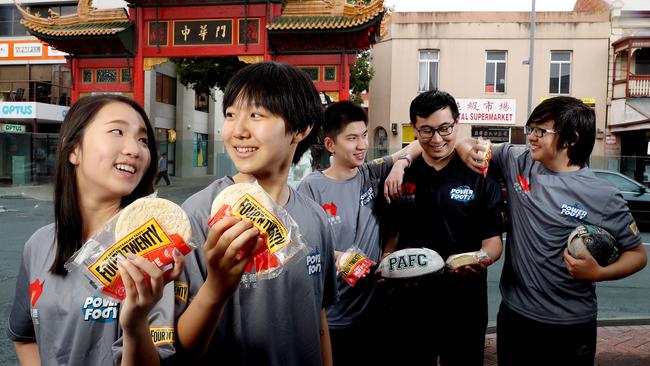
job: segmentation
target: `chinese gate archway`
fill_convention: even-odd
[[[19,6],[25,27],[35,36],[58,50],[68,53],[73,75],[73,102],[82,94],[96,92],[118,92],[130,95],[142,105],[144,100],[144,71],[173,57],[236,56],[247,63],[271,60],[292,64],[301,68],[309,74],[318,89],[336,100],[349,98],[349,69],[356,59],[356,53],[371,46],[379,34],[385,11],[382,0],[357,0],[350,3],[345,0],[312,0],[308,1],[254,0],[237,1],[229,0],[128,0],[129,12],[124,9],[97,9],[92,7],[92,0],[79,0],[77,14],[61,16],[51,11],[46,19]]]

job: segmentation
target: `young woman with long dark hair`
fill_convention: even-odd
[[[164,285],[182,271],[183,261],[181,254],[174,253],[174,270],[163,274],[155,265],[140,257],[129,256],[118,264],[126,289],[126,299],[119,303],[92,289],[82,272],[67,273],[64,264],[86,242],[104,228],[109,219],[134,200],[152,193],[157,165],[151,161],[157,154],[153,129],[143,109],[134,100],[118,95],[100,95],[82,98],[71,107],[61,127],[57,156],[54,187],[55,222],[36,231],[25,245],[16,287],[16,295],[6,331],[14,343],[19,361],[22,365],[34,364],[73,365],[156,364],[174,354],[173,288]]]

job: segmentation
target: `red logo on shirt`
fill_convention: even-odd
[[[44,282],[40,282],[38,278],[33,282],[29,285],[30,291],[30,296],[32,308],[36,303],[40,297],[42,293]]]
[[[415,183],[410,182],[406,182],[402,184],[402,190],[403,194],[409,195],[413,195],[416,189],[416,187]]]
[[[325,204],[321,207],[331,216],[336,216],[337,210],[337,206],[332,202]]]
[[[529,192],[530,190],[530,186],[528,181],[524,178],[519,175],[518,176],[518,180],[523,190]]]

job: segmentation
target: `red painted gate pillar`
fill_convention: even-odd
[[[144,58],[142,50],[143,46],[145,29],[145,24],[143,20],[143,12],[140,8],[140,11],[136,10],[136,21],[137,33],[136,52],[134,61],[133,80],[133,84],[134,100],[144,107]]]

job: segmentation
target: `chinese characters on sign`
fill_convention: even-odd
[[[494,143],[510,142],[510,127],[490,127],[476,126],[472,126],[471,134],[473,138],[482,137],[489,140]]]
[[[5,44],[0,44],[0,57],[1,57],[5,58],[9,56],[9,44]]]
[[[472,99],[458,98],[456,100],[459,112],[459,123],[482,124],[515,124],[516,120],[516,99]]]
[[[232,20],[200,20],[196,21],[174,21],[174,45],[192,45],[219,44],[228,45],[232,44]]]
[[[41,43],[14,43],[14,49],[13,51],[14,57],[23,57],[42,56],[43,46]]]
[[[168,22],[149,22],[149,35],[148,46],[166,46],[167,44]]]
[[[239,32],[238,37],[238,44],[259,44],[259,19],[238,19],[238,28]]]

